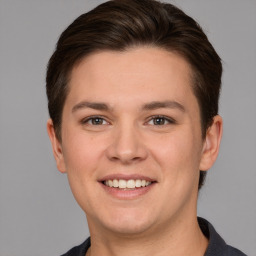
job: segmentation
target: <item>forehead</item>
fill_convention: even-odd
[[[113,72],[120,71],[125,71],[127,72],[115,73],[114,76],[124,75],[130,72],[140,75],[144,72],[149,71],[153,71],[153,75],[162,75],[163,73],[170,74],[170,72],[174,71],[182,70],[187,77],[192,75],[192,70],[189,63],[182,56],[177,53],[163,49],[158,47],[148,46],[141,46],[139,47],[132,47],[127,49],[123,51],[116,51],[108,50],[98,51],[89,55],[85,57],[74,66],[71,73],[71,79],[78,75],[83,68],[85,66],[89,74],[96,74],[99,76],[106,74],[113,75]]]
[[[86,57],[72,69],[69,86],[70,88],[68,98],[73,101],[78,101],[85,97],[90,100],[98,100],[103,101],[108,98],[114,102],[120,97],[123,102],[132,98],[135,103],[137,98],[139,101],[168,100],[170,96],[175,100],[181,100],[193,94],[192,89],[192,71],[188,62],[183,58],[177,54],[155,47],[139,47],[132,48],[122,52],[116,51],[104,51],[92,54]]]

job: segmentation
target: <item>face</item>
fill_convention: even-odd
[[[167,227],[179,220],[196,216],[196,205],[198,188],[199,170],[207,170],[213,163],[216,157],[209,153],[213,144],[218,148],[219,138],[212,136],[210,132],[204,141],[201,136],[200,116],[199,106],[191,87],[191,70],[189,64],[181,57],[173,53],[157,48],[143,47],[120,52],[106,51],[88,56],[73,69],[69,86],[70,90],[64,106],[62,124],[62,143],[57,141],[51,121],[48,122],[48,131],[51,139],[58,168],[61,172],[66,172],[74,196],[81,207],[85,211],[91,232],[97,230],[128,234],[143,233]],[[220,133],[220,129],[215,125],[214,131]]]

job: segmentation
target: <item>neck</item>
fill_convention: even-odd
[[[96,232],[96,235],[91,229],[91,248],[87,255],[92,256],[102,255],[107,256],[128,256],[132,255],[143,256],[149,255],[160,256],[175,256],[180,255],[203,256],[207,248],[208,241],[204,236],[198,224],[196,216],[189,219],[181,219],[179,218],[168,226],[159,226],[155,229],[148,230],[140,234],[132,235],[117,234],[110,231],[102,232]]]

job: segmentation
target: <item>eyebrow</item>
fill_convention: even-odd
[[[155,110],[161,108],[167,108],[178,109],[182,111],[183,112],[185,112],[185,107],[181,104],[175,101],[153,101],[142,106],[142,110]],[[108,104],[99,102],[94,102],[82,101],[74,106],[72,109],[72,113],[77,111],[81,109],[88,108],[104,111],[110,111],[110,106],[109,108]]]
[[[142,110],[155,110],[161,108],[167,108],[178,109],[182,111],[183,112],[185,112],[185,107],[181,104],[176,101],[153,101],[155,102],[151,102],[146,104],[142,107]]]
[[[80,109],[89,108],[97,110],[108,111],[110,109],[108,105],[104,103],[97,102],[93,102],[83,101],[77,104],[72,108],[72,112],[75,112]]]

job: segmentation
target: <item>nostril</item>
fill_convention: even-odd
[[[119,161],[126,164],[129,163],[136,161],[139,161],[146,158],[147,154],[147,150],[145,147],[144,143],[145,142],[140,139],[139,135],[132,125],[130,127],[131,122],[126,122],[124,126],[123,124],[120,129],[116,131],[112,138],[111,143],[106,149],[106,154],[108,158],[112,161]]]
[[[139,161],[143,158],[139,156],[134,156],[134,154],[127,153],[125,154],[113,155],[109,157],[110,160],[115,161],[119,161],[123,163],[130,163],[134,162]]]

